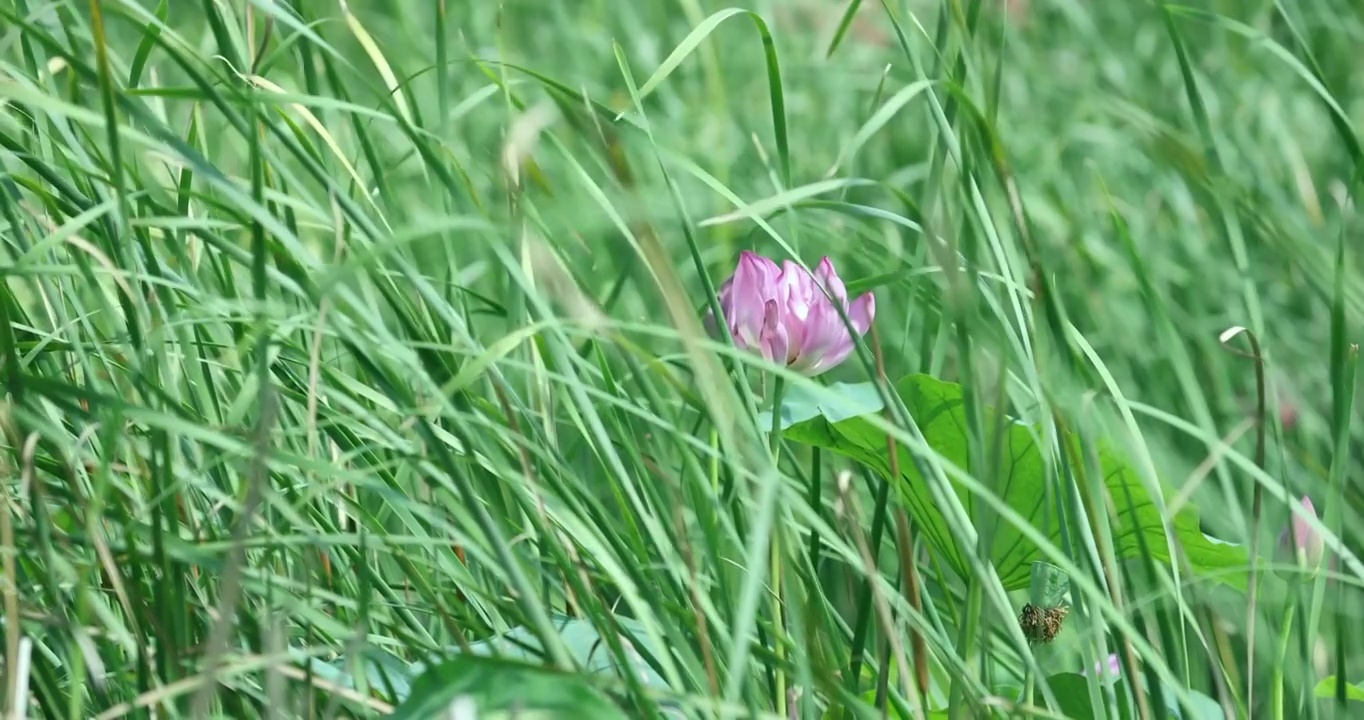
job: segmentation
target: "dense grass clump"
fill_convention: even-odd
[[[4,717],[520,717],[1347,718],[1364,716],[1364,651],[1356,365],[1364,304],[1355,198],[1364,177],[1364,76],[1356,71],[1364,18],[1350,3],[1109,3],[1042,0],[419,2],[284,0],[0,0],[0,431],[0,578]],[[828,255],[850,298],[872,292],[876,306],[845,305],[819,332],[857,338],[838,367],[808,378],[828,343],[771,352],[772,332],[806,333],[784,306],[714,300],[746,251],[813,269]]]

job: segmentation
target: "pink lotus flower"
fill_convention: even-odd
[[[760,354],[768,360],[784,364],[805,376],[815,376],[833,368],[847,358],[854,348],[854,340],[834,304],[842,306],[858,336],[865,334],[871,325],[875,311],[874,296],[868,292],[849,304],[845,287],[828,257],[823,258],[812,275],[792,261],[784,261],[780,268],[773,260],[744,250],[734,274],[721,287],[719,297],[722,312],[737,347]],[[706,324],[714,335],[719,333],[712,313],[707,313]]]
[[[1321,535],[1302,517],[1292,514],[1290,526],[1282,531],[1278,540],[1278,548],[1281,556],[1291,558],[1302,566],[1316,568],[1324,552],[1324,541]],[[1304,509],[1314,517],[1318,516],[1312,503],[1308,496],[1302,496],[1301,502]]]

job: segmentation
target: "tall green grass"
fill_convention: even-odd
[[[632,717],[903,717],[929,706],[936,717],[1355,718],[1364,679],[1358,524],[1364,507],[1353,405],[1364,283],[1358,268],[1361,80],[1355,68],[1364,19],[1350,3],[1201,3],[953,2],[503,2],[0,0],[0,351],[5,379],[1,468],[5,709],[29,717],[356,717],[436,707],[443,687],[484,696],[551,682],[518,666],[440,662],[506,636],[505,653],[586,677]],[[918,440],[917,419],[888,411],[894,437],[923,467],[960,548],[1014,517],[996,501],[1003,480],[981,409],[989,405],[1122,448],[1163,508],[1198,505],[1207,534],[1257,551],[1265,559],[1239,588],[1178,562],[1118,559],[1110,535],[1123,518],[1101,502],[1047,554],[1071,569],[1071,612],[1055,643],[1026,644],[1016,618],[1028,593],[1007,591],[986,561],[957,578],[922,538],[885,480],[846,461],[780,440],[759,415],[777,389],[812,386],[705,335],[699,315],[744,248],[812,264],[829,254],[848,283],[877,293],[876,329],[848,362],[818,382],[863,382],[923,372],[963,386],[971,464],[947,474]],[[1299,496],[1313,497],[1336,565],[1312,577],[1275,560],[1275,542]],[[1049,500],[1087,492],[1085,458],[1048,478]],[[1116,651],[1132,697],[1095,678],[1094,666]]]

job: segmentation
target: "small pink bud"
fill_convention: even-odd
[[[1121,669],[1118,655],[1113,653],[1103,660],[1097,663],[1093,670],[1096,677],[1100,679],[1111,677],[1117,677],[1121,675]],[[1081,675],[1085,675],[1089,673],[1082,672]]]
[[[779,266],[772,260],[749,251],[743,251],[735,272],[721,287],[719,297],[721,309],[736,346],[761,355],[771,361],[784,364],[806,376],[818,375],[842,363],[854,349],[855,342],[839,312],[840,306],[859,336],[865,334],[874,320],[875,298],[870,292],[849,303],[845,286],[827,257],[823,258],[812,274],[790,260]],[[718,330],[713,315],[708,313],[705,324],[715,334]]]
[[[1316,568],[1320,561],[1324,550],[1324,540],[1315,528],[1304,518],[1294,512],[1289,526],[1281,532],[1278,542],[1278,550],[1281,561],[1295,562],[1305,568]],[[1313,504],[1307,496],[1302,496],[1301,501],[1303,509],[1315,518],[1317,514]]]
[[[1297,405],[1290,400],[1285,399],[1281,399],[1279,406],[1279,413],[1281,426],[1285,432],[1291,431],[1297,426],[1299,418],[1299,411]]]

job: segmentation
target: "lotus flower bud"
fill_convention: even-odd
[[[1280,399],[1279,412],[1281,426],[1285,432],[1293,431],[1297,426],[1300,417],[1300,413],[1296,403],[1288,399]]]
[[[1318,566],[1324,552],[1324,541],[1320,534],[1302,517],[1293,513],[1289,527],[1282,531],[1278,540],[1278,551],[1281,561],[1296,562],[1300,567],[1314,569]],[[1317,514],[1310,499],[1305,496],[1300,500],[1304,510],[1315,518]]]
[[[790,260],[779,267],[773,260],[744,250],[733,275],[722,284],[719,296],[720,306],[735,345],[807,376],[818,375],[840,364],[853,350],[855,342],[839,312],[841,306],[859,337],[869,330],[875,312],[875,297],[868,292],[849,304],[845,287],[828,257],[823,258],[812,274]],[[708,313],[706,323],[712,334],[718,334],[715,317]]]

